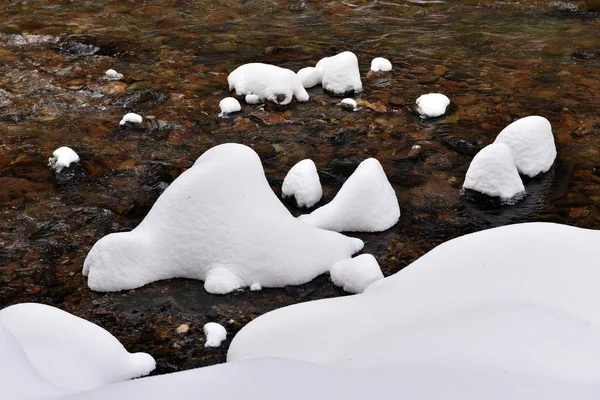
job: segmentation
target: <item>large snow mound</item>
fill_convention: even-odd
[[[416,101],[416,111],[420,114],[421,118],[434,118],[444,115],[447,107],[450,103],[449,98],[443,94],[439,93],[430,93],[420,96]]]
[[[539,116],[528,116],[512,123],[502,130],[495,140],[495,143],[503,143],[507,145],[512,149],[514,161],[519,172],[530,177],[534,177],[540,173],[547,172],[554,163],[557,153],[550,122],[546,118]]]
[[[163,192],[143,221],[132,232],[114,233],[103,238],[96,243],[85,260],[83,274],[89,275],[88,284],[91,289],[101,291],[115,291],[139,287],[157,280],[180,277],[204,280],[207,292],[223,294],[258,282],[263,287],[278,287],[305,283],[330,269],[335,262],[348,258],[363,247],[362,241],[335,233],[314,228],[294,218],[272,191],[267,181],[258,155],[248,146],[230,143],[217,146],[207,151]]]
[[[113,382],[122,381],[146,375],[155,368],[155,361],[151,356],[145,353],[130,354],[115,337],[99,326],[54,307],[32,303],[25,303],[11,306],[0,310],[0,325],[14,336],[36,370],[48,381],[58,387],[68,390],[87,390]]]
[[[290,103],[294,96],[298,102],[304,102],[309,100],[309,96],[304,87],[299,77],[291,70],[268,64],[258,63],[249,63],[239,67],[229,74],[228,78],[229,90],[235,90],[237,96],[252,94],[258,96],[261,102],[268,100],[275,103],[286,105]]]
[[[63,168],[67,168],[73,163],[79,162],[80,160],[79,156],[77,155],[75,151],[68,147],[60,147],[53,152],[53,156],[48,159],[48,164],[51,168],[57,172],[61,172]]]
[[[388,180],[382,167],[378,160],[372,158],[363,161],[352,175],[348,178],[332,201],[309,214],[299,217],[305,223],[320,228],[341,232],[345,231],[372,232],[384,231],[396,224],[400,216],[400,209],[395,192]]]
[[[292,167],[284,179],[282,186],[282,195],[285,197],[294,197],[298,206],[301,207],[309,208],[316,204],[322,197],[322,189],[316,167],[313,161],[308,158],[299,162]]]
[[[268,313],[251,322],[236,335],[229,350],[228,361],[267,357],[283,357],[325,364],[364,368],[388,368],[400,365],[431,366],[476,369],[489,368],[513,373],[597,386],[600,382],[600,297],[598,291],[600,248],[600,232],[550,223],[528,223],[501,227],[463,236],[440,245],[395,275],[374,283],[362,294],[294,305]]]
[[[499,197],[504,200],[507,201],[524,194],[525,190],[524,186],[514,162],[511,150],[507,145],[500,143],[492,143],[481,150],[476,154],[471,163],[466,174],[463,188],[470,189],[491,196]]]
[[[333,56],[321,59],[316,65],[316,69],[323,73],[322,81],[322,85],[324,89],[336,95],[343,95],[351,92],[358,93],[362,91],[362,85],[358,63],[358,59],[354,53],[346,51]]]
[[[342,287],[344,291],[352,293],[361,293],[369,286],[376,281],[385,278],[375,257],[370,254],[363,254],[354,258],[337,262],[330,272],[333,283],[338,287]]]

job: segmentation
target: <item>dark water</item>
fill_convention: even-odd
[[[319,169],[327,203],[363,158],[379,158],[397,193],[403,213],[399,224],[384,233],[359,235],[367,242],[365,251],[375,254],[386,275],[395,272],[441,242],[471,231],[522,221],[548,221],[598,229],[600,213],[600,14],[566,2],[424,1],[70,1],[2,1],[0,15],[0,306],[31,300],[55,305],[97,322],[119,337],[129,349],[150,351],[159,361],[159,373],[222,361],[225,350],[204,350],[201,326],[210,319],[226,324],[232,334],[254,317],[281,305],[343,294],[324,277],[300,287],[218,296],[206,295],[200,282],[178,280],[157,283],[131,292],[106,295],[90,292],[80,272],[87,251],[103,234],[135,228],[164,188],[212,145],[232,141],[251,145],[263,159],[267,177],[278,194],[287,169],[303,158],[312,158]],[[243,105],[243,113],[225,120],[217,118],[219,100],[227,95],[226,75],[244,62],[266,62],[297,70],[343,50],[355,51],[359,59],[365,91],[360,96],[362,111],[354,113],[343,111],[335,98],[311,88],[311,102],[283,108]],[[513,120],[534,114],[551,120],[558,150],[557,162],[549,173],[525,182],[528,196],[511,207],[459,193],[471,157]],[[61,146],[71,146],[81,157],[86,179],[73,186],[56,180],[46,163],[53,150]],[[454,102],[448,116],[424,122],[411,111],[416,97],[429,92],[443,92]],[[146,121],[141,129],[118,129],[118,121],[128,110],[142,114]],[[378,56],[389,58],[395,67],[391,73],[367,74],[371,58]],[[103,79],[108,67],[126,75],[120,82]],[[177,335],[174,328],[185,322],[193,324],[188,335]],[[411,150],[416,143],[422,147],[418,154]]]

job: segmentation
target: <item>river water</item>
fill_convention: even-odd
[[[367,241],[365,251],[376,255],[386,276],[396,272],[439,243],[465,233],[515,222],[550,221],[590,228],[600,227],[600,16],[593,1],[576,3],[548,1],[286,1],[264,0],[236,1],[122,1],[11,0],[0,3],[0,307],[29,300],[55,305],[102,325],[123,341],[128,349],[148,351],[158,359],[159,373],[223,362],[225,349],[203,349],[202,325],[209,320],[223,323],[233,334],[250,320],[271,309],[301,301],[343,295],[325,276],[303,286],[217,296],[205,294],[201,282],[174,280],[123,293],[101,294],[89,291],[80,272],[87,251],[103,234],[135,228],[164,188],[211,146],[230,141],[251,145],[262,158],[268,180],[277,194],[288,168],[303,158],[312,158],[319,169],[327,203],[362,159],[375,156],[382,164],[397,193],[402,212],[399,224],[384,233],[356,235]],[[243,113],[224,120],[217,118],[219,100],[228,95],[226,75],[244,62],[266,62],[297,70],[346,49],[358,54],[364,87],[360,112],[345,112],[320,88],[310,89],[311,102],[280,108],[243,105]],[[526,115],[542,115],[551,121],[559,155],[551,172],[526,182],[528,197],[511,207],[483,199],[459,195],[464,175],[475,152],[492,141],[504,126]],[[86,179],[71,185],[60,184],[46,165],[49,155],[59,146],[71,146],[81,157]],[[453,101],[449,114],[433,121],[422,121],[412,110],[416,97],[429,92],[443,92]],[[141,129],[119,129],[118,122],[128,110],[142,114],[147,120]],[[390,73],[367,73],[372,58],[378,56],[389,58],[395,67]],[[107,81],[103,75],[110,67],[126,75],[122,81]],[[174,332],[181,323],[192,324],[187,335]],[[289,204],[295,216],[301,212]]]

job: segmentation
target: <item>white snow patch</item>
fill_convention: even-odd
[[[369,286],[376,281],[385,278],[375,257],[370,254],[363,254],[356,257],[338,262],[334,265],[330,272],[332,281],[336,286],[341,287],[344,291],[352,293],[361,293]]]
[[[306,224],[321,228],[340,232],[344,231],[373,232],[383,231],[396,224],[400,216],[400,210],[397,198],[394,190],[390,184],[382,167],[378,160],[371,158],[362,162],[353,174],[348,178],[332,201],[307,215],[303,215],[299,218]]]
[[[323,72],[322,85],[324,89],[338,95],[342,95],[349,92],[358,93],[362,91],[362,85],[358,63],[358,59],[354,53],[347,51],[331,57],[327,57],[320,60],[316,65],[316,69]]]
[[[68,147],[60,147],[53,152],[53,157],[48,158],[48,164],[51,168],[57,172],[61,172],[63,168],[69,167],[73,163],[79,162],[80,160],[79,156],[77,155],[75,151]]]
[[[120,121],[119,125],[123,125],[127,123],[128,122],[134,123],[141,124],[143,120],[142,116],[139,115],[135,113],[128,113],[123,116],[121,121]]]
[[[239,67],[228,75],[229,90],[235,90],[236,95],[240,95],[253,94],[258,96],[261,102],[266,100],[283,105],[289,104],[295,95],[296,100],[300,102],[304,102],[309,100],[309,96],[304,88],[300,79],[293,71],[268,64],[258,63],[250,63]],[[284,95],[283,99],[278,100],[278,95]]]
[[[323,78],[323,70],[319,69],[315,67],[306,67],[298,71],[297,74],[302,83],[305,89],[311,88],[321,83]]]
[[[521,196],[526,192],[524,186],[514,162],[511,150],[507,145],[500,143],[492,143],[478,152],[473,159],[467,171],[464,183],[463,188],[470,189],[491,196],[499,197],[506,202]]]
[[[118,73],[118,72],[113,69],[110,69],[105,72],[105,75],[108,79],[113,80],[119,80],[123,78],[123,74]]]
[[[546,118],[539,116],[528,116],[512,123],[502,130],[495,140],[495,143],[503,143],[507,145],[511,148],[516,166],[519,172],[530,177],[534,177],[540,173],[547,172],[554,163],[557,153],[550,122]]]
[[[444,114],[448,105],[451,103],[448,97],[440,93],[430,93],[420,96],[416,101],[416,111],[420,114],[421,118],[433,118],[438,117]]]
[[[377,57],[372,60],[371,65],[371,71],[377,72],[381,71],[385,72],[390,71],[392,70],[392,66],[391,62],[387,59],[382,57]]]
[[[299,207],[309,208],[315,205],[322,197],[322,189],[316,167],[313,161],[308,158],[299,162],[292,167],[284,179],[282,187],[282,193],[283,197],[294,197]]]
[[[246,94],[245,99],[246,103],[251,105],[258,104],[261,102],[260,98],[258,95],[252,94]]]
[[[256,282],[250,285],[250,291],[258,291],[262,290],[262,287],[260,283]]]
[[[203,328],[204,333],[206,337],[205,347],[219,347],[222,341],[226,340],[227,333],[225,328],[221,325],[213,322],[208,322],[210,323],[205,324]]]
[[[218,117],[225,118],[230,114],[241,111],[241,106],[239,102],[236,98],[230,97],[226,97],[219,102],[219,106],[221,111]]]
[[[340,103],[343,109],[344,108],[349,110],[356,111],[358,110],[358,106],[356,101],[354,99],[348,98],[344,98]]]
[[[207,292],[224,294],[259,281],[263,287],[278,287],[305,283],[330,269],[335,262],[348,258],[363,247],[362,241],[335,233],[314,228],[294,218],[272,191],[267,181],[258,155],[248,146],[230,143],[217,146],[207,151],[163,192],[141,224],[130,232],[114,233],[104,237],[95,244],[84,262],[83,273],[88,276],[88,284],[91,289],[101,291],[115,291],[136,288],[157,280],[179,277],[204,280]]]
[[[68,390],[87,390],[113,382],[118,382],[146,375],[155,368],[155,360],[146,353],[128,353],[118,340],[107,331],[92,323],[56,308],[36,303],[25,303],[11,306],[0,311],[0,325],[14,336],[36,370],[48,381],[58,387]]]

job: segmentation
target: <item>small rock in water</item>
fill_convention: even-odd
[[[220,100],[219,106],[221,111],[218,116],[221,118],[227,118],[229,114],[241,111],[241,106],[237,99],[232,97],[228,97]]]
[[[80,158],[70,147],[61,147],[53,152],[53,157],[49,157],[48,164],[54,171],[56,183],[60,186],[79,183],[83,181],[85,176],[85,172],[83,167],[80,163]]]
[[[382,57],[377,57],[372,60],[371,65],[371,71],[377,72],[381,71],[384,72],[391,71],[392,69],[392,65],[390,61]]]
[[[357,103],[356,101],[350,98],[345,98],[340,102],[340,106],[344,109],[350,111],[356,111],[358,110]]]
[[[113,69],[110,69],[105,72],[105,76],[109,79],[114,80],[119,80],[123,78],[123,75],[119,73]]]
[[[139,115],[134,113],[128,113],[123,116],[123,117],[119,124],[120,126],[124,125],[129,122],[132,123],[141,124],[143,120],[142,116]]]
[[[448,97],[440,93],[430,93],[420,96],[416,101],[416,109],[419,114],[422,118],[435,118],[443,115],[446,111],[447,106],[451,103]]]
[[[180,334],[184,334],[188,332],[190,328],[189,324],[182,324],[176,329],[176,333]]]
[[[49,166],[58,173],[62,171],[63,168],[68,167],[73,163],[79,162],[80,158],[71,148],[67,147],[60,147],[53,152],[53,157],[49,158]]]

